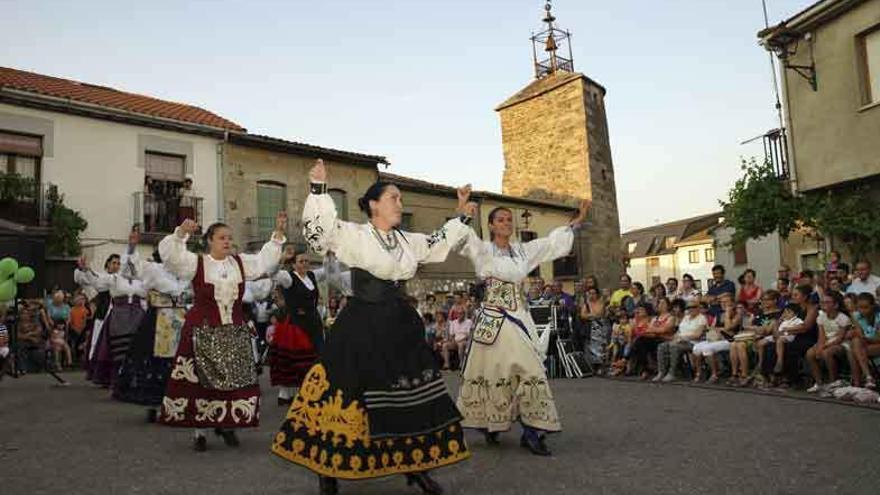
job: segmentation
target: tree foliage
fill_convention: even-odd
[[[870,200],[869,190],[861,187],[830,191],[822,196],[817,198],[813,205],[812,222],[816,229],[825,236],[842,242],[856,259],[866,258],[869,254],[880,251],[880,210],[876,201]]]
[[[855,257],[860,258],[880,250],[880,210],[870,198],[870,191],[860,186],[846,186],[830,190],[820,194],[798,195],[792,193],[787,183],[779,178],[771,162],[759,162],[753,158],[742,163],[743,175],[728,193],[727,201],[721,201],[726,222],[734,231],[730,244],[735,245],[776,232],[785,239],[798,228],[813,229],[827,238],[842,242]]]
[[[778,178],[773,165],[769,161],[759,163],[753,157],[750,161],[743,160],[742,165],[743,176],[735,182],[734,186],[728,193],[728,200],[721,202],[726,222],[734,231],[731,244],[743,244],[747,239],[763,237],[777,231],[785,239],[801,225],[804,218],[803,214],[808,208],[805,200],[792,194],[786,183]]]
[[[87,222],[78,211],[72,210],[64,204],[64,195],[60,194],[56,186],[52,186],[48,189],[47,198],[47,206],[51,231],[47,240],[47,251],[49,255],[60,256],[76,256],[81,254],[80,235],[88,226]]]

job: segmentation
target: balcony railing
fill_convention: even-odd
[[[204,199],[200,197],[188,196],[178,197],[152,194],[140,191],[133,193],[133,224],[140,224],[142,233],[169,233],[185,219],[194,219],[200,226],[204,223],[203,208]]]
[[[787,136],[784,128],[777,128],[766,133],[763,137],[763,142],[765,155],[765,159],[773,164],[776,171],[776,176],[783,180],[789,179],[789,166],[787,146]]]
[[[243,237],[249,249],[256,249],[263,245],[270,238],[275,226],[275,217],[249,217],[244,219],[244,228]],[[304,239],[301,232],[301,227],[296,218],[290,218],[288,224],[285,234],[289,242],[296,243],[303,243]]]
[[[27,226],[43,226],[49,224],[47,199],[49,189],[56,186],[46,183],[40,184],[35,179],[14,174],[0,174],[0,218]]]

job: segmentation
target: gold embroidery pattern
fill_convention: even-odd
[[[324,365],[316,364],[308,372],[298,395],[292,403],[281,431],[275,436],[272,449],[275,454],[322,475],[345,479],[361,479],[426,470],[451,464],[465,459],[471,455],[465,444],[462,430],[456,423],[424,434],[411,437],[375,440],[370,439],[367,413],[355,400],[347,404],[340,389],[332,393]]]
[[[473,331],[473,341],[486,345],[491,345],[495,342],[504,323],[504,315],[500,313],[495,316],[485,309],[480,312],[477,322]]]
[[[361,440],[365,444],[369,444],[368,424],[366,415],[363,409],[359,408],[358,401],[353,401],[347,407],[343,407],[342,391],[338,391],[334,396],[322,402],[318,402],[323,394],[330,388],[323,365],[317,364],[310,369],[305,378],[299,393],[292,403],[286,418],[291,421],[295,428],[305,428],[310,436],[320,434],[324,440],[329,440],[335,445],[344,440],[346,447],[353,448],[355,441]]]
[[[488,278],[485,282],[485,291],[484,304],[499,307],[511,311],[516,311],[518,306],[518,302],[521,298],[521,291],[518,284],[507,282],[493,278]]]
[[[191,383],[197,384],[199,381],[195,372],[193,359],[178,355],[175,366],[171,374],[171,379],[180,381],[181,380],[185,380]]]

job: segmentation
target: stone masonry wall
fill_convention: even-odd
[[[619,274],[623,272],[620,248],[620,233],[615,184],[603,90],[584,78],[577,78],[538,96],[515,104],[500,110],[505,165],[503,192],[510,195],[556,201],[574,206],[583,198],[593,199],[593,209],[588,224],[580,233],[579,251],[581,275],[595,274],[604,287],[613,287]]]

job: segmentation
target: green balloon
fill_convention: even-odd
[[[0,302],[4,302],[13,301],[17,293],[17,286],[14,280],[10,279],[0,283]]]
[[[25,266],[20,268],[19,268],[15,275],[14,279],[17,284],[26,284],[30,282],[34,279],[35,275],[34,270],[30,267]]]
[[[18,269],[18,264],[16,260],[10,257],[0,260],[0,280],[4,281],[9,278],[13,276]]]

